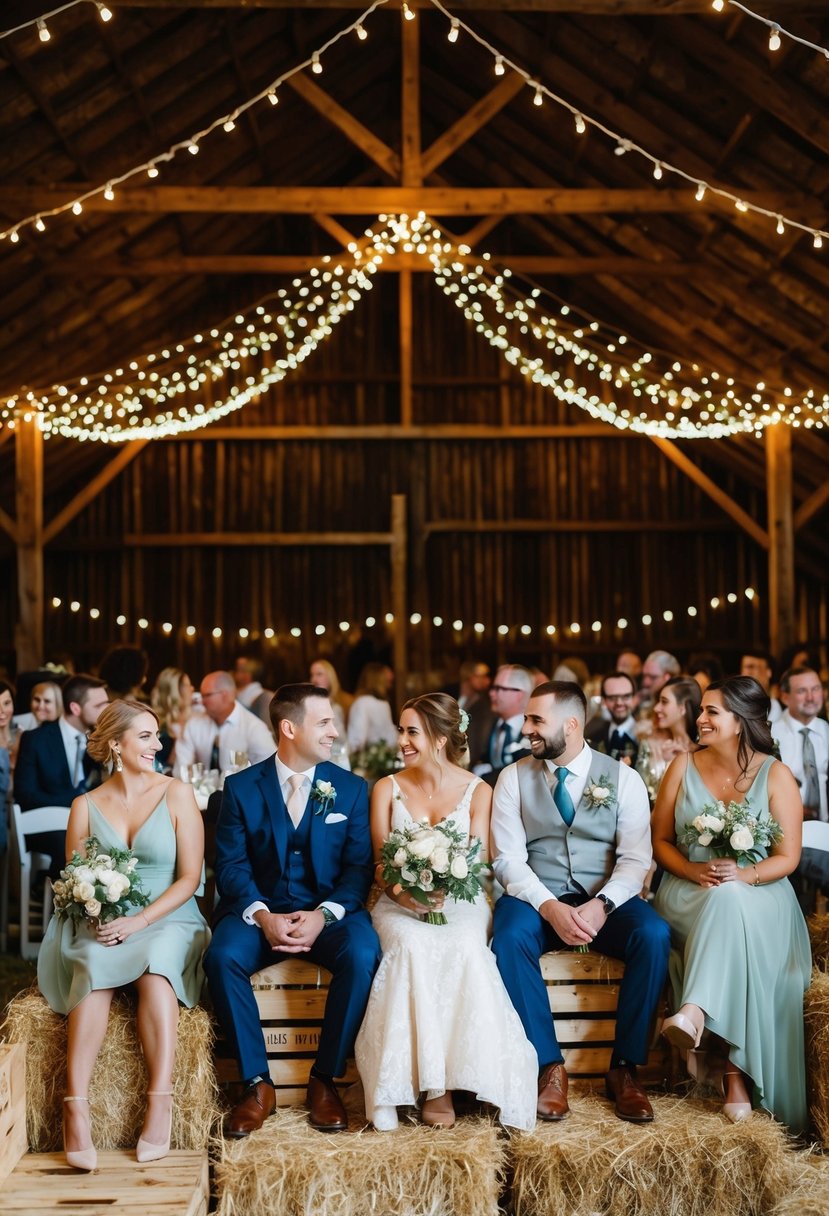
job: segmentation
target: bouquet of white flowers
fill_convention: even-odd
[[[769,815],[760,817],[753,810],[747,798],[742,804],[731,800],[727,805],[721,800],[703,805],[702,811],[687,827],[681,840],[689,846],[696,845],[710,848],[715,856],[732,858],[751,864],[763,858],[773,845],[784,837],[780,824]]]
[[[488,865],[481,859],[482,841],[476,837],[470,838],[449,819],[433,826],[427,822],[392,831],[380,850],[384,881],[406,891],[418,902],[429,908],[429,894],[440,890],[455,900],[474,902],[481,889],[481,877],[488,872]],[[428,924],[442,925],[449,923],[443,912],[430,910],[425,917]]]
[[[129,906],[144,907],[150,902],[149,896],[143,891],[140,877],[135,872],[137,858],[131,850],[111,849],[106,851],[94,836],[83,841],[84,851],[83,856],[76,850],[53,889],[55,911],[59,916],[79,921],[83,919],[105,923],[125,915]]]

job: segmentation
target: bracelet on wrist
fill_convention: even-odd
[[[753,864],[753,867],[755,875],[754,883],[752,885],[756,887],[757,886],[761,885],[761,881],[758,868],[756,864]]]

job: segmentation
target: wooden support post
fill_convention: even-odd
[[[400,424],[406,428],[413,425],[413,391],[412,387],[413,365],[412,339],[413,329],[412,272],[407,270],[401,270],[399,277],[399,336],[400,378]]]
[[[15,639],[18,671],[35,670],[43,663],[44,625],[43,514],[43,436],[36,417],[18,422],[16,430],[16,468],[17,564],[19,616]]]
[[[795,640],[794,539],[792,485],[791,428],[783,422],[767,426],[765,434],[768,511],[769,559],[769,629],[770,649],[776,656]]]
[[[406,587],[407,552],[407,507],[405,495],[395,493],[392,497],[391,512],[391,594],[394,619],[393,650],[393,663],[395,678],[396,702],[398,708],[407,698],[407,618]]]
[[[401,13],[402,67],[401,124],[402,132],[402,167],[401,174],[403,186],[422,186],[420,107],[419,20],[407,20]],[[419,210],[415,207],[401,210]]]

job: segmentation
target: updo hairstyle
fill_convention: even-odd
[[[158,716],[149,705],[130,700],[114,700],[102,710],[94,729],[88,737],[87,750],[90,758],[99,764],[112,764],[114,758],[111,744],[120,740],[138,716],[149,714],[158,722]]]
[[[455,698],[446,693],[437,692],[424,694],[409,700],[402,706],[403,710],[411,710],[417,714],[421,721],[425,735],[436,751],[438,739],[445,738],[445,752],[447,761],[452,764],[461,765],[467,751],[467,738],[465,733],[461,731],[461,710]]]

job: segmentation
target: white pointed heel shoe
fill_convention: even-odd
[[[97,1155],[95,1147],[91,1144],[88,1148],[77,1150],[66,1150],[66,1131],[64,1118],[64,1154],[68,1165],[74,1168],[86,1171],[94,1171],[97,1166]],[[76,1102],[88,1102],[88,1098],[79,1096],[64,1096],[63,1103]]]
[[[143,1136],[139,1138],[136,1148],[136,1158],[139,1163],[146,1163],[161,1159],[169,1153],[171,1138],[172,1116],[172,1103],[171,1101],[168,1120],[166,1141],[160,1144],[148,1141]],[[173,1091],[147,1091],[147,1097],[173,1097]]]
[[[698,1007],[691,1005],[684,1005],[677,1013],[663,1021],[661,1033],[673,1045],[682,1050],[691,1050],[699,1046],[704,1026],[704,1016]]]

